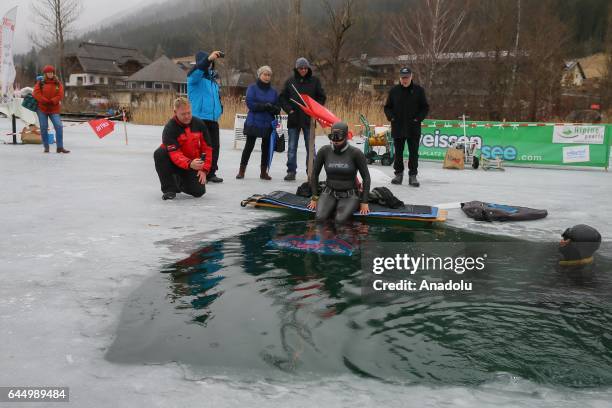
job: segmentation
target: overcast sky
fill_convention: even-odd
[[[101,21],[118,13],[141,5],[152,4],[161,2],[161,0],[80,0],[83,5],[83,9],[75,28],[79,30],[87,30]],[[31,21],[31,3],[38,1],[36,0],[0,0],[0,19],[9,10],[14,6],[18,6],[18,10],[15,35],[15,54],[28,52],[32,45],[28,34],[35,29]]]

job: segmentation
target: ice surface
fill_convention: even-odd
[[[160,264],[181,259],[201,243],[244,231],[275,214],[266,211],[240,208],[239,201],[253,194],[282,189],[292,191],[305,179],[303,163],[304,153],[300,152],[298,182],[284,183],[285,155],[277,155],[271,170],[272,182],[259,180],[258,151],[254,152],[245,180],[235,180],[241,152],[233,149],[233,132],[222,131],[222,149],[219,175],[226,179],[222,185],[209,185],[207,194],[201,200],[183,196],[171,202],[162,202],[151,154],[160,142],[161,127],[128,125],[129,145],[124,145],[122,125],[116,128],[115,133],[100,141],[86,124],[65,128],[65,146],[73,152],[67,155],[43,154],[41,145],[12,146],[0,144],[1,210],[0,272],[4,280],[0,288],[0,386],[70,386],[73,406],[101,407],[172,406],[301,406],[409,406],[488,406],[611,407],[612,390],[583,391],[551,389],[509,377],[476,389],[453,387],[431,389],[423,386],[400,386],[351,377],[291,380],[281,384],[243,373],[213,371],[206,378],[195,377],[184,367],[174,364],[159,366],[116,365],[104,360],[104,352],[111,343],[123,307],[131,292],[152,274],[159,273]],[[421,163],[420,188],[390,187],[400,199],[410,203],[431,204],[479,200],[549,209],[549,216],[543,220],[510,224],[472,222],[459,209],[450,209],[448,226],[535,240],[556,240],[566,227],[580,222],[596,226],[606,240],[612,239],[612,224],[609,213],[612,179],[608,172],[508,168],[505,173],[441,170],[441,163]],[[372,166],[372,186],[389,185],[391,167]],[[0,119],[0,134],[10,132],[10,120]],[[319,147],[326,139],[317,139]]]

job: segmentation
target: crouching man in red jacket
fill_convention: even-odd
[[[174,102],[174,116],[165,126],[162,136],[162,144],[154,153],[155,167],[160,180],[163,200],[175,199],[177,193],[182,192],[196,197],[200,197],[205,194],[206,175],[210,172],[212,161],[212,150],[209,136],[206,125],[199,119],[192,116],[191,106],[186,98],[179,97]]]

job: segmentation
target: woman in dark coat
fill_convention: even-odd
[[[246,102],[249,109],[244,127],[244,133],[247,140],[242,155],[239,172],[236,177],[238,180],[244,178],[246,168],[257,138],[262,138],[261,147],[260,178],[266,180],[272,180],[267,171],[268,167],[269,144],[272,131],[272,122],[277,114],[281,113],[278,104],[278,96],[277,91],[272,88],[270,84],[272,76],[272,69],[268,66],[262,66],[257,71],[258,78],[256,82],[248,87],[246,95]]]

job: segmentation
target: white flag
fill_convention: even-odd
[[[17,12],[17,6],[5,13],[1,24],[0,47],[0,96],[12,98],[12,89],[16,74],[13,57],[13,50],[15,27]],[[11,91],[9,96],[9,90]]]

